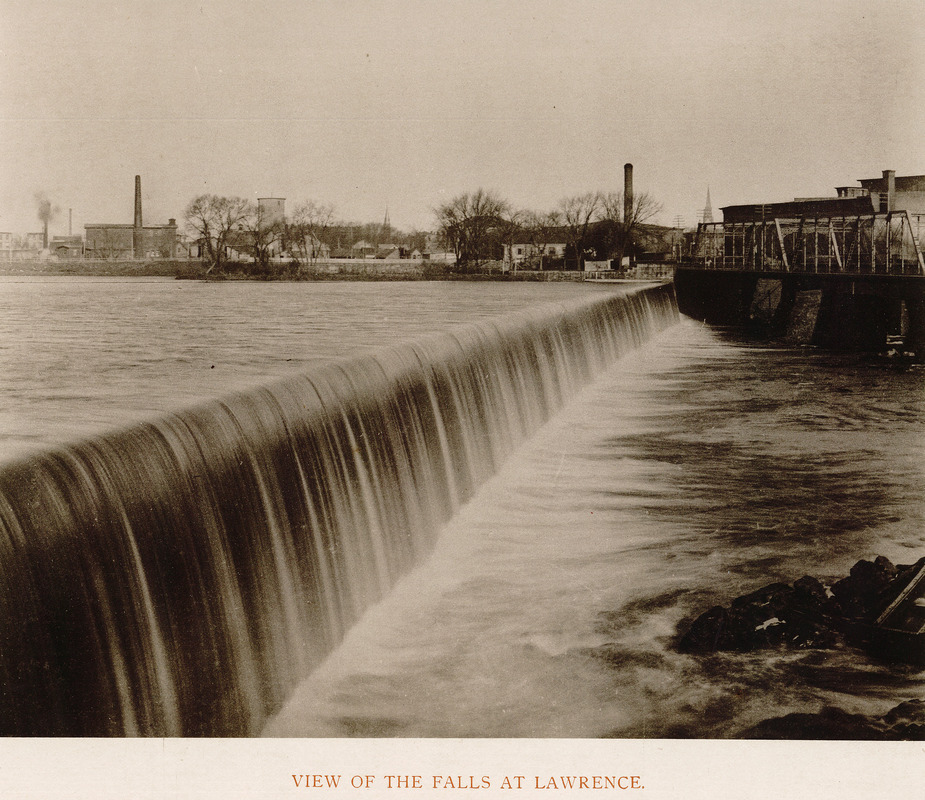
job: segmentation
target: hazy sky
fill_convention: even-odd
[[[546,211],[564,196],[593,189],[622,190],[623,162],[634,162],[636,189],[648,191],[664,204],[661,222],[695,224],[709,185],[714,206],[834,194],[834,188],[891,168],[899,174],[925,174],[925,7],[920,0],[868,0],[673,2],[467,0],[462,2],[315,0],[136,1],[56,0],[52,3],[0,1],[0,231],[39,230],[34,196],[43,191],[60,210],[51,233],[66,233],[70,207],[76,234],[89,222],[132,222],[133,175],[142,174],[145,223],[164,223],[199,193],[286,197],[289,209],[303,198],[332,203],[342,220],[381,221],[387,206],[394,226],[430,228],[434,206],[462,191],[491,187],[517,205]]]

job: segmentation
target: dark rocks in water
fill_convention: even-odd
[[[883,595],[897,578],[900,570],[884,557],[878,556],[873,562],[864,560],[859,561],[851,568],[849,576],[832,584],[831,591],[844,615],[861,619],[871,619],[876,617],[883,607]]]
[[[816,713],[795,713],[762,721],[741,734],[742,739],[840,740],[919,741],[925,739],[925,700],[911,700],[902,703],[880,718],[848,713],[835,707],[827,707]]]
[[[770,647],[827,648],[846,643],[865,645],[877,617],[911,580],[920,564],[896,568],[887,558],[880,556],[873,561],[861,560],[852,567],[849,576],[833,584],[830,593],[819,580],[806,575],[793,584],[775,583],[734,599],[728,608],[716,606],[701,614],[676,643],[680,652],[704,654],[719,651],[751,651]],[[899,660],[914,660],[912,652],[907,659],[899,652]]]
[[[824,587],[817,579],[806,576],[792,586],[782,583],[775,583],[735,599],[728,609],[720,606],[715,606],[697,618],[677,644],[682,652],[701,653],[719,650],[749,651],[757,649],[787,645],[795,647],[827,647],[836,644],[839,634],[829,620],[828,601]]]
[[[882,723],[888,726],[891,731],[895,731],[902,734],[902,738],[906,739],[921,740],[925,739],[925,700],[917,699],[901,703],[881,718]]]

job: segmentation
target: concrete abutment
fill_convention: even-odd
[[[905,352],[913,352],[918,360],[925,360],[925,280],[916,276],[762,273],[678,268],[675,279],[679,308],[685,315],[711,324],[741,328],[750,335],[794,344],[811,344],[833,350],[868,352],[884,351],[898,343]]]

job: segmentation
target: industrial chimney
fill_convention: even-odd
[[[624,166],[624,223],[631,220],[633,213],[634,192],[633,189],[633,165],[627,162]]]
[[[886,198],[886,209],[881,203],[881,211],[893,212],[895,204],[896,183],[894,170],[882,170],[882,184]]]
[[[144,254],[143,247],[143,233],[142,210],[141,187],[141,176],[136,174],[135,179],[134,223],[133,228],[133,254],[135,258],[142,258]]]

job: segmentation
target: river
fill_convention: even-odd
[[[687,319],[626,357],[520,451],[443,532],[434,556],[356,626],[341,647],[300,689],[267,733],[323,736],[730,737],[767,718],[835,706],[851,713],[880,715],[903,700],[922,697],[925,674],[911,667],[886,667],[858,651],[759,652],[698,658],[679,654],[669,646],[678,625],[709,608],[774,581],[792,582],[806,573],[828,582],[844,576],[857,559],[885,555],[896,563],[911,564],[925,553],[925,371],[861,357],[744,344]]]
[[[910,667],[887,667],[856,651],[760,652],[699,657],[678,654],[669,646],[678,627],[708,608],[775,580],[792,582],[806,573],[827,581],[843,576],[857,559],[883,555],[897,563],[910,564],[925,552],[925,464],[925,370],[893,361],[748,344],[685,319],[619,359],[515,451],[440,530],[433,552],[351,628],[342,643],[296,687],[262,732],[270,736],[728,738],[769,717],[833,705],[852,713],[881,714],[905,699],[922,697],[925,674]],[[383,345],[553,301],[587,299],[616,289],[605,286],[522,284],[242,284],[49,278],[2,280],[0,326],[0,455],[10,459],[305,370],[334,357],[374,352]]]
[[[0,460],[41,446],[93,434],[297,372],[327,359],[358,354],[456,324],[496,315],[546,301],[585,295],[601,288],[577,284],[515,284],[485,285],[451,282],[312,283],[179,281],[155,278],[0,277]]]

